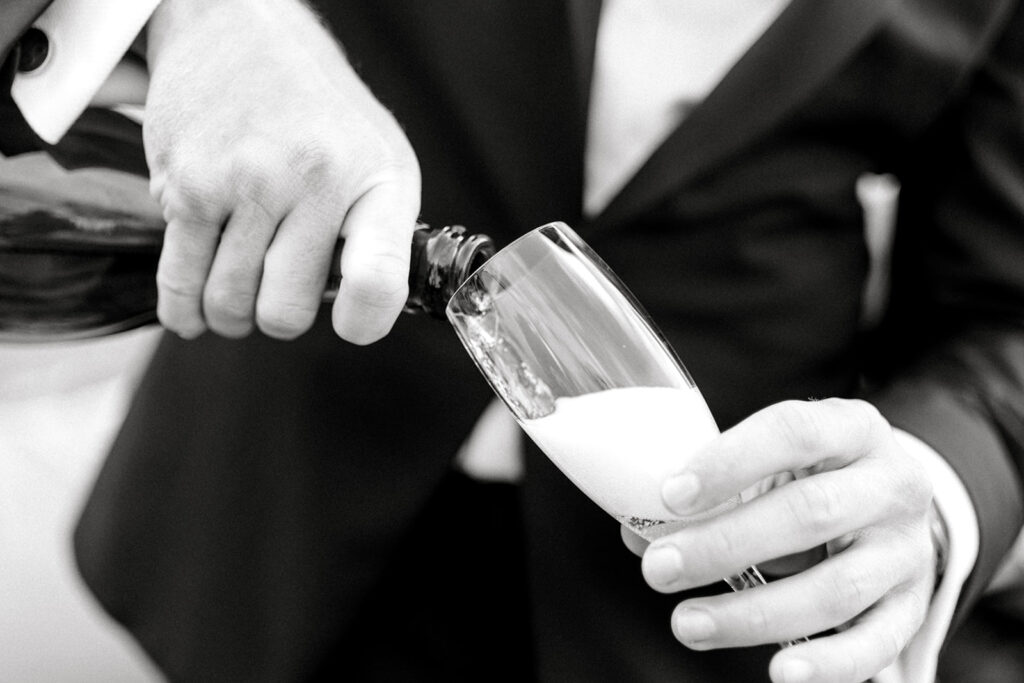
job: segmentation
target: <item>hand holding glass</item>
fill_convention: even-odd
[[[447,315],[476,364],[526,432],[564,474],[605,511],[647,540],[671,533],[701,517],[716,514],[737,504],[736,499],[696,518],[676,516],[663,505],[660,490],[665,477],[685,467],[687,455],[719,435],[718,429],[697,387],[660,332],[608,266],[564,223],[552,223],[531,231],[497,253],[464,283],[447,305]],[[756,568],[751,567],[725,580],[735,591],[765,583]]]

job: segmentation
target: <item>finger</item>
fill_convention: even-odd
[[[302,334],[312,326],[321,305],[331,260],[337,240],[341,216],[336,212],[326,211],[315,203],[305,202],[300,204],[289,213],[280,224],[263,261],[263,273],[256,299],[256,324],[265,335],[280,339],[292,339]]]
[[[222,234],[203,293],[203,313],[206,323],[212,331],[223,336],[236,338],[245,336],[253,329],[256,299],[262,275],[264,257],[281,217],[257,204],[247,203],[233,212]]]
[[[620,532],[623,543],[631,552],[641,558],[650,543],[635,533],[627,525],[620,525]]]
[[[860,400],[829,399],[815,402],[785,401],[760,411],[724,433],[692,455],[686,469],[667,479],[662,488],[663,503],[680,516],[712,508],[765,478],[781,472],[812,468],[816,471],[837,469],[866,456],[893,440],[891,428],[874,407]]]
[[[157,315],[162,325],[182,337],[189,339],[197,337],[207,329],[202,309],[202,296],[207,276],[219,241],[220,225],[209,222],[172,219],[167,225],[156,277],[158,293]]]
[[[773,581],[754,589],[693,599],[680,603],[673,615],[673,632],[681,642],[694,649],[701,650],[791,641],[825,631],[850,622],[885,596],[892,588],[907,581],[913,565],[901,550],[894,561],[891,544],[861,539],[846,550],[797,575]]]
[[[341,259],[341,282],[333,310],[333,327],[340,337],[357,344],[368,344],[380,339],[389,332],[407,300],[411,242],[419,209],[419,194],[418,183],[407,181],[377,185],[359,198],[347,213],[344,225],[345,244]]]
[[[692,524],[658,540],[651,548],[658,550],[644,563],[645,577],[649,572],[655,590],[675,591],[706,584],[744,567],[812,549],[856,531],[881,523],[907,526],[906,521],[926,510],[931,493],[927,480],[916,478],[905,464],[875,459],[861,461],[842,470],[825,472],[794,481],[722,514]],[[677,554],[674,572],[666,570],[668,553]]]
[[[837,634],[819,638],[784,649],[773,657],[769,670],[772,681],[776,683],[855,683],[868,680],[894,661],[908,644],[923,622],[927,606],[927,598],[917,590],[902,590],[888,596],[857,620],[853,626]]]

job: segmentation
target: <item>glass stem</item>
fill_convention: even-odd
[[[734,576],[727,577],[723,580],[735,591],[739,591],[764,585],[767,583],[756,566],[750,566]],[[808,637],[802,637],[797,639],[786,641],[779,643],[780,647],[787,647],[798,644],[809,642]]]

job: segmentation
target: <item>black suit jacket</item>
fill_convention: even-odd
[[[723,428],[781,398],[866,395],[897,425],[921,437],[948,458],[969,489],[981,522],[981,554],[960,603],[961,616],[975,601],[1022,524],[1024,423],[1024,8],[1015,0],[795,0],[714,91],[664,143],[605,211],[592,221],[580,217],[585,110],[599,6],[584,1],[524,3],[447,0],[412,5],[398,0],[319,4],[364,79],[404,125],[423,166],[425,219],[463,222],[502,241],[553,218],[571,222],[635,291],[685,361]],[[368,348],[349,347],[333,338],[327,318],[293,344],[264,339],[163,341],[84,512],[75,540],[81,571],[106,608],[127,626],[173,678],[287,681],[310,676],[360,629],[357,617],[490,394],[449,329],[426,320],[404,317],[387,340]],[[635,559],[622,549],[613,524],[531,448],[523,500],[537,669],[542,680],[748,680],[762,677],[772,648],[693,654],[674,642],[666,624],[672,601],[644,587]],[[903,183],[890,316],[868,335],[859,326],[860,295],[867,263],[855,181],[864,172],[894,172]],[[445,564],[446,557],[426,556],[420,562]]]

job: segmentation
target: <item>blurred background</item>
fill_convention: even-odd
[[[79,510],[127,408],[134,387],[151,354],[160,329],[152,326],[117,335],[91,340],[56,343],[0,343],[0,665],[0,681],[18,683],[53,682],[149,682],[162,680],[147,658],[91,598],[75,571],[70,537]],[[0,205],[13,207],[13,194],[25,196],[42,189],[57,203],[85,197],[92,203],[145,213],[153,211],[144,181],[114,172],[98,170],[63,171],[42,154],[0,160]]]
[[[125,411],[135,384],[160,331],[152,327],[97,340],[41,345],[0,344],[0,606],[0,680],[13,682],[58,681],[156,681],[161,679],[145,657],[94,602],[75,572],[70,536],[80,508]]]

